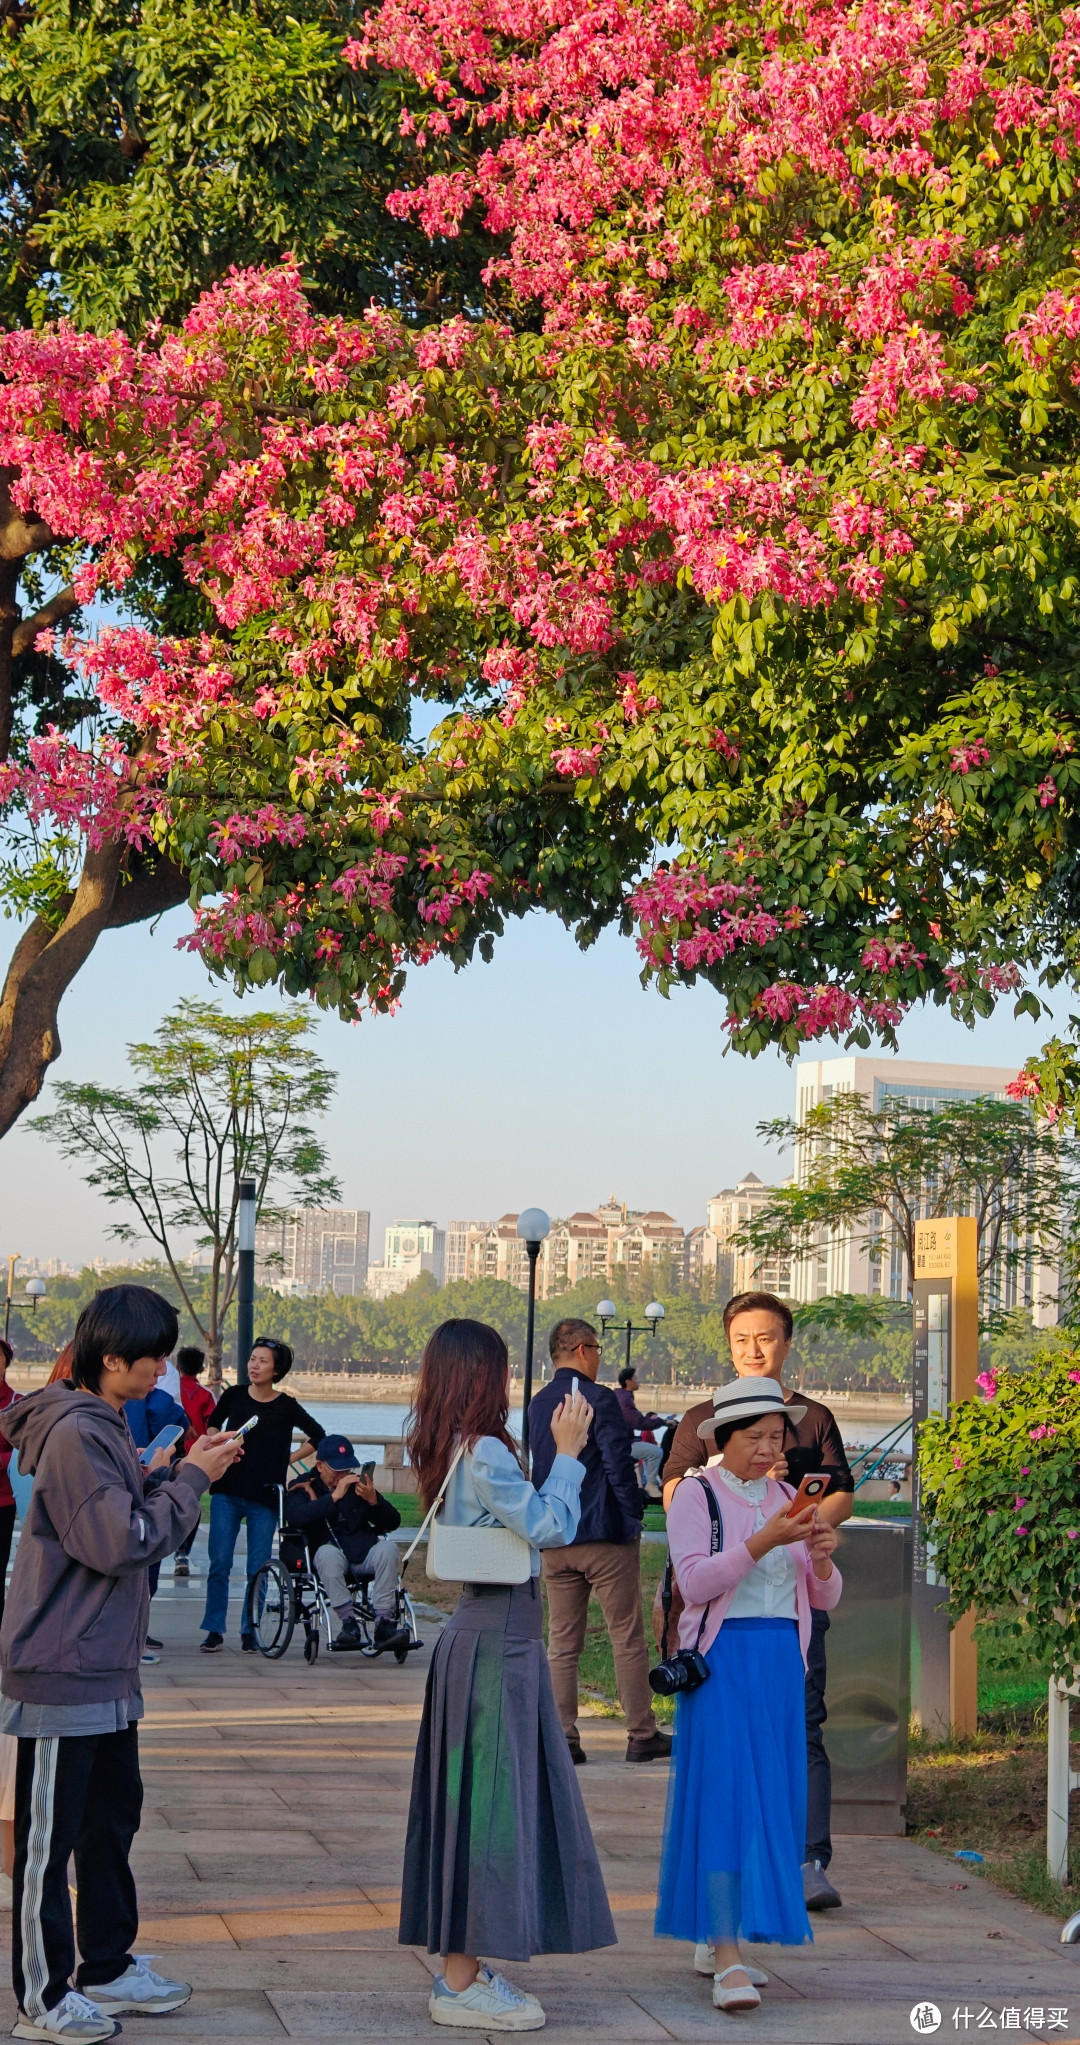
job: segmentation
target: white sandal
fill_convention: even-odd
[[[695,1945],[694,1963],[695,1971],[700,1975],[712,1978],[715,1973],[715,1951],[713,1945],[706,1941],[700,1941]],[[744,1961],[742,1965],[752,1985],[761,1988],[768,1985],[770,1978],[766,1972],[748,1962]]]
[[[740,1961],[715,1974],[713,1980],[713,2004],[715,2008],[728,2013],[751,2010],[760,2007],[761,1999],[756,1989],[749,1980],[747,1968]],[[727,1988],[721,1986],[727,1976],[739,1971],[748,1977],[744,1983]]]

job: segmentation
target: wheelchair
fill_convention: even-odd
[[[249,1595],[249,1623],[258,1651],[268,1659],[279,1659],[286,1654],[298,1624],[304,1632],[304,1660],[311,1665],[317,1660],[323,1638],[329,1651],[340,1620],[332,1608],[316,1571],[305,1535],[285,1522],[285,1487],[278,1486],[278,1523],[273,1556],[252,1578]],[[397,1663],[405,1664],[409,1653],[422,1646],[412,1601],[402,1586],[398,1587],[395,1615],[397,1626],[408,1634],[408,1640],[391,1649],[374,1642],[376,1615],[369,1598],[369,1582],[347,1565],[346,1582],[352,1594],[353,1616],[363,1638],[360,1647],[351,1651],[370,1661],[389,1651]]]

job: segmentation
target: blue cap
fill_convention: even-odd
[[[339,1470],[357,1470],[361,1467],[348,1438],[340,1434],[329,1434],[322,1438],[316,1449],[317,1460]]]

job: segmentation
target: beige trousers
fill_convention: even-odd
[[[549,1606],[548,1655],[557,1710],[567,1738],[577,1739],[578,1663],[584,1645],[590,1594],[598,1599],[612,1644],[618,1698],[631,1740],[647,1739],[657,1730],[648,1683],[649,1657],[644,1628],[640,1574],[640,1541],[624,1543],[596,1542],[543,1551],[542,1565]]]

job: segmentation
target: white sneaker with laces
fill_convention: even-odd
[[[93,1994],[98,2009],[107,2016],[117,2016],[126,2013],[152,2015],[172,2012],[187,2002],[192,1994],[191,1985],[161,1977],[148,1964],[149,1955],[134,1955],[131,1964],[122,1976],[107,1984],[94,1985]]]
[[[443,1977],[436,1977],[429,1998],[429,2015],[434,2022],[452,2027],[481,2029],[487,2031],[522,2031],[543,2028],[547,2016],[538,2000],[513,1988],[501,1974],[495,1973],[485,1964],[481,1964],[476,1979],[463,1991],[455,1993],[449,1989]]]
[[[73,1990],[67,1992],[60,2002],[39,2019],[30,2017],[20,2008],[11,2036],[17,2038],[51,2041],[63,2041],[63,2045],[95,2045],[114,2036],[120,2028],[111,2018],[104,2015],[93,2001]]]
[[[708,1942],[698,1942],[695,1947],[694,1964],[696,1973],[713,1978],[715,1971],[715,1953],[713,1945]],[[752,1985],[758,1988],[768,1985],[770,1978],[767,1973],[743,1960],[742,1965]]]

